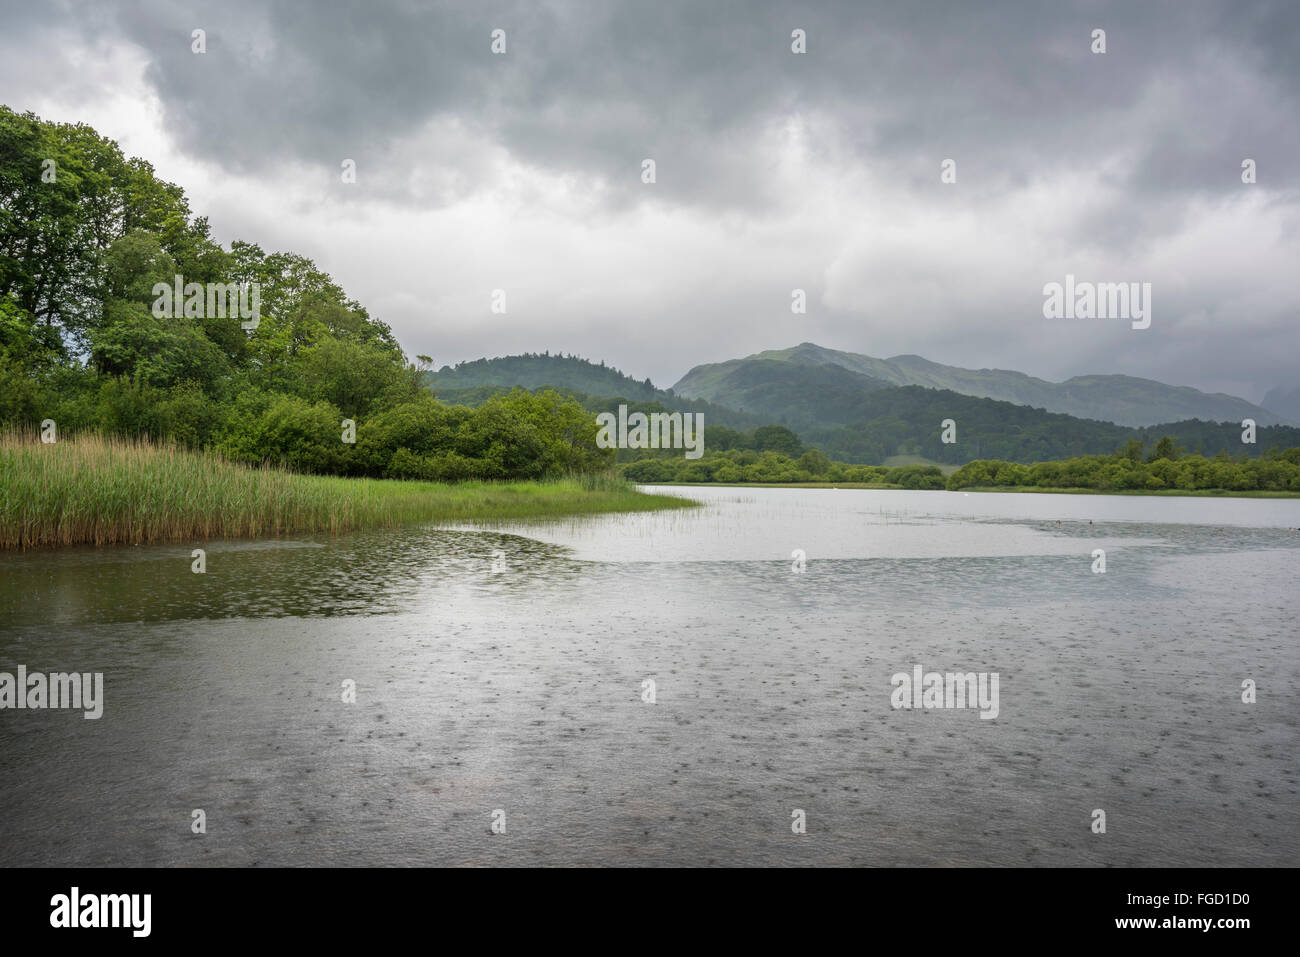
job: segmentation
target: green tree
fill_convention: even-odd
[[[233,457],[256,464],[267,462],[284,465],[299,471],[318,473],[337,473],[344,470],[349,447],[342,442],[342,416],[339,410],[327,402],[310,403],[295,396],[279,395],[271,398],[259,416],[236,431],[227,435],[223,443],[224,450]]]
[[[1141,462],[1142,457],[1143,443],[1137,439],[1129,439],[1119,454],[1124,458],[1135,464]]]
[[[821,452],[815,448],[806,450],[798,460],[797,464],[799,468],[814,476],[824,476],[830,468],[831,463],[829,458]]]
[[[798,436],[789,429],[778,425],[765,425],[754,430],[753,436],[754,448],[762,452],[779,452],[791,458],[797,457],[803,453],[803,446]]]
[[[100,373],[109,376],[125,376],[155,387],[165,388],[186,380],[197,382],[210,391],[230,370],[227,360],[216,344],[206,337],[196,321],[182,318],[155,318],[144,305],[113,299],[105,310],[105,324],[93,331],[90,356],[92,364]]]
[[[1152,462],[1160,460],[1176,461],[1180,456],[1183,450],[1177,447],[1175,440],[1171,437],[1166,435],[1161,437],[1157,443],[1153,452],[1148,460]]]

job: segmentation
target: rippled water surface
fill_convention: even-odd
[[[99,721],[68,711],[0,710],[0,864],[549,864],[1292,865],[1299,849],[1300,651],[1300,501],[837,490],[676,488],[707,505],[695,510],[480,528],[419,528],[314,539],[0,554],[0,672],[103,671],[106,703]],[[976,710],[894,710],[891,675],[923,669],[1000,674],[999,717],[983,721]],[[207,548],[207,574],[191,572],[191,548]],[[191,811],[205,810],[207,834],[191,834]],[[1093,809],[1106,810],[1106,834],[1090,832]],[[807,834],[791,833],[792,810],[806,812]],[[1242,680],[1257,682],[1257,703],[1242,703]],[[343,680],[356,681],[356,704],[341,701]],[[491,833],[494,809],[505,811],[506,833]],[[1094,549],[1105,550],[1106,573],[1092,573]],[[655,703],[642,701],[645,680],[655,681]],[[806,571],[792,571],[794,550],[806,554]]]

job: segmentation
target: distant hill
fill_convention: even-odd
[[[669,393],[654,386],[650,379],[637,380],[611,367],[575,356],[530,353],[462,362],[453,367],[444,366],[436,372],[426,373],[426,383],[436,391],[469,389],[483,386],[508,387],[519,386],[531,390],[547,385],[600,396],[620,396],[630,399],[651,401]]]
[[[905,386],[874,390],[862,398],[861,418],[853,425],[799,431],[800,438],[835,460],[877,465],[896,455],[918,455],[937,462],[959,465],[974,459],[996,459],[1013,462],[1030,463],[1090,454],[1111,454],[1133,438],[1143,443],[1148,454],[1162,436],[1169,435],[1183,450],[1213,456],[1218,454],[1258,456],[1267,450],[1300,446],[1300,428],[1285,426],[1259,427],[1254,445],[1242,445],[1240,425],[1190,420],[1133,428],[1096,420],[1090,420],[1001,401],[915,386]],[[952,418],[956,425],[956,443],[946,445],[941,440],[941,421]]]
[[[1286,387],[1279,386],[1272,389],[1266,394],[1261,404],[1267,410],[1300,425],[1300,386]]]
[[[808,406],[791,393],[781,399],[781,385],[792,381],[791,374],[778,371],[781,365],[819,369],[833,365],[864,377],[860,391],[872,392],[884,385],[915,385],[1019,404],[1078,417],[1136,427],[1193,419],[1238,423],[1244,418],[1253,418],[1260,426],[1280,424],[1290,417],[1230,395],[1205,393],[1189,388],[1123,375],[1088,375],[1054,383],[1011,370],[972,370],[935,363],[915,355],[904,355],[885,360],[804,343],[789,349],[765,351],[740,360],[695,366],[672,387],[675,393],[727,404],[749,397],[755,412],[786,406],[791,420],[804,417],[797,409]],[[824,428],[844,423],[836,411],[831,410],[817,425]]]
[[[615,410],[620,401],[626,401],[631,411],[687,411],[703,413],[706,425],[748,430],[767,424],[770,420],[702,399],[678,397],[673,391],[656,388],[650,380],[636,380],[611,367],[574,356],[551,355],[543,353],[475,360],[425,373],[425,382],[439,399],[448,403],[476,407],[495,394],[518,387],[534,392],[551,387],[595,413]]]

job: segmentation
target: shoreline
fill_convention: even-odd
[[[819,482],[799,483],[701,483],[656,482],[639,484],[648,487],[790,488],[919,491],[925,492],[936,491],[993,493],[1013,493],[1183,497],[1206,498],[1264,498],[1293,499],[1300,498],[1300,491],[1201,489],[1197,490],[1165,489],[1104,490],[1085,488],[1063,488],[1032,486],[974,486],[957,489],[905,489],[902,485],[881,483]]]

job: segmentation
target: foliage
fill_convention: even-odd
[[[1300,429],[1287,426],[1259,426],[1256,445],[1242,446],[1240,423],[1215,423],[1192,420],[1142,428],[1132,428],[1003,402],[915,386],[874,390],[862,398],[861,420],[851,427],[801,432],[801,438],[836,460],[877,463],[894,454],[915,454],[946,464],[961,465],[974,459],[989,458],[1026,464],[1092,454],[1109,454],[1129,440],[1136,440],[1144,447],[1167,435],[1174,444],[1196,453],[1212,455],[1222,452],[1260,455],[1270,450],[1300,445]],[[941,422],[952,418],[956,424],[956,443],[943,443]]]
[[[158,179],[149,163],[124,157],[116,144],[83,125],[53,124],[0,107],[0,421],[30,426],[52,418],[63,435],[89,430],[219,450],[236,462],[277,464],[300,472],[448,480],[541,478],[601,470],[611,466],[615,453],[595,447],[596,423],[579,402],[551,391],[496,393],[469,409],[448,407],[429,396],[418,367],[407,362],[391,332],[307,258],[236,240],[227,251],[210,238],[206,219],[193,216],[181,188]],[[185,283],[258,284],[260,307],[256,327],[243,329],[240,315],[154,315],[154,284],[171,286],[178,273]],[[345,419],[355,423],[355,442],[346,441]]]
[[[552,384],[540,386],[529,386],[526,381],[510,385],[482,385],[464,388],[452,388],[436,385],[433,392],[444,402],[474,406],[481,405],[493,396],[505,393],[516,386],[535,392],[550,390],[577,403],[591,413],[616,412],[620,405],[626,405],[629,413],[640,412],[644,413],[680,411],[703,414],[707,429],[726,427],[733,429],[752,429],[765,423],[763,419],[697,399],[683,399],[668,391],[655,390],[657,396],[652,399],[629,399],[624,393],[594,394],[576,389],[567,384],[571,379],[565,375],[566,368],[562,366],[534,378],[547,378]],[[506,359],[477,360],[490,363],[503,363],[514,356]],[[500,378],[509,378],[504,372],[497,370]],[[586,360],[576,360],[587,365]],[[558,357],[549,357],[554,362]]]
[[[745,448],[711,452],[697,460],[684,460],[678,452],[678,458],[647,458],[620,465],[617,470],[626,478],[642,484],[658,484],[675,482],[736,484],[743,483],[788,484],[816,482],[867,484],[910,489],[944,489],[945,483],[941,470],[933,466],[910,465],[894,468],[853,465],[831,461],[817,450],[806,450],[797,460],[779,451]]]
[[[1117,454],[1082,456],[1058,462],[1046,462],[1028,466],[991,460],[973,461],[954,472],[946,482],[950,490],[975,487],[1023,487],[1097,490],[1101,491],[1202,490],[1300,492],[1300,447],[1266,454],[1258,458],[1231,458],[1224,452],[1211,459],[1195,454],[1172,459],[1165,455],[1155,455],[1143,462],[1139,451],[1130,444]],[[1162,441],[1158,447],[1170,452],[1173,444]]]

